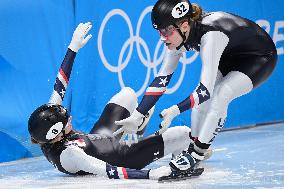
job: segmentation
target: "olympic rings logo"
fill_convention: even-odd
[[[98,47],[99,55],[104,65],[109,71],[113,72],[118,73],[118,78],[120,86],[123,87],[125,86],[123,79],[122,72],[128,64],[131,58],[133,52],[134,44],[135,42],[138,55],[141,62],[147,69],[146,77],[142,86],[136,93],[138,97],[139,96],[144,93],[145,90],[149,84],[151,70],[153,70],[154,76],[156,77],[158,73],[157,66],[162,63],[164,55],[165,55],[166,47],[161,40],[158,41],[153,55],[152,57],[146,42],[140,35],[141,26],[145,16],[152,11],[153,6],[147,6],[142,12],[137,23],[136,32],[134,36],[133,26],[129,17],[123,10],[119,9],[114,9],[107,13],[101,24],[98,35]],[[121,48],[120,53],[118,59],[117,66],[111,65],[105,56],[102,45],[103,44],[102,40],[105,27],[109,20],[116,15],[121,16],[126,22],[128,26],[129,32],[130,37],[126,40]],[[198,57],[198,52],[195,52],[191,57],[187,58],[185,52],[179,61],[182,63],[182,70],[179,77],[177,81],[172,87],[167,89],[166,93],[169,94],[174,93],[180,86],[184,78],[185,73],[186,69],[186,65],[191,63]],[[124,61],[123,60],[124,54],[127,48],[129,47],[128,53]],[[145,53],[146,53],[146,57],[143,56],[141,49],[141,47],[143,48]],[[158,58],[158,53],[161,47],[163,50]]]

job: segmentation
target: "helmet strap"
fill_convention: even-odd
[[[175,48],[178,50],[183,46],[185,47],[188,52],[189,50],[189,49],[186,44],[185,41],[186,43],[186,32],[182,32],[176,24],[173,25],[176,27],[176,28],[178,32],[182,38],[183,41],[181,43],[178,47]]]
[[[62,131],[63,135],[63,138],[66,138],[65,127]]]

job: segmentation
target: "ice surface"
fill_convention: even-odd
[[[235,189],[248,188],[263,189],[270,188],[277,189],[284,188],[284,124],[280,124],[271,126],[259,127],[250,129],[224,132],[217,137],[213,146],[214,152],[212,157],[200,165],[206,169],[200,177],[183,181],[168,183],[161,183],[151,180],[110,180],[104,177],[88,176],[82,176],[72,177],[59,172],[42,157],[33,158],[5,163],[0,164],[0,188],[60,188],[66,188],[70,189],[77,188],[144,188],[181,188],[212,189],[237,188]],[[155,167],[168,164],[170,157],[168,156],[148,166],[148,168]]]

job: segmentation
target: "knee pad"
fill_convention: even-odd
[[[216,110],[217,109],[227,107],[228,105],[234,98],[232,89],[227,85],[225,84],[220,84],[216,86],[213,93],[211,107],[212,108]]]
[[[125,87],[121,89],[121,91],[111,98],[111,100],[107,103],[113,103],[121,106],[127,109],[130,113],[130,114],[134,111],[137,106],[138,103],[136,102],[138,101],[137,98],[135,91],[129,87]]]
[[[190,137],[191,131],[191,130],[189,127],[185,126],[175,126],[177,127],[172,127],[166,130],[167,131],[163,133],[162,136],[164,143],[164,155],[171,154],[169,153],[174,153],[178,152],[179,153],[186,148],[187,148],[192,141]]]

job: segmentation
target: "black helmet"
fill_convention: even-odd
[[[45,143],[50,141],[60,134],[60,132],[62,132],[66,125],[68,121],[69,115],[67,109],[60,105],[56,104],[44,104],[36,109],[31,115],[28,122],[28,130],[30,134],[33,139],[40,143]]]
[[[170,25],[175,25],[176,22],[185,18],[189,18],[192,15],[193,11],[191,3],[187,0],[158,0],[154,6],[152,10],[151,18],[152,20],[152,24],[155,29],[161,29],[165,28]]]

